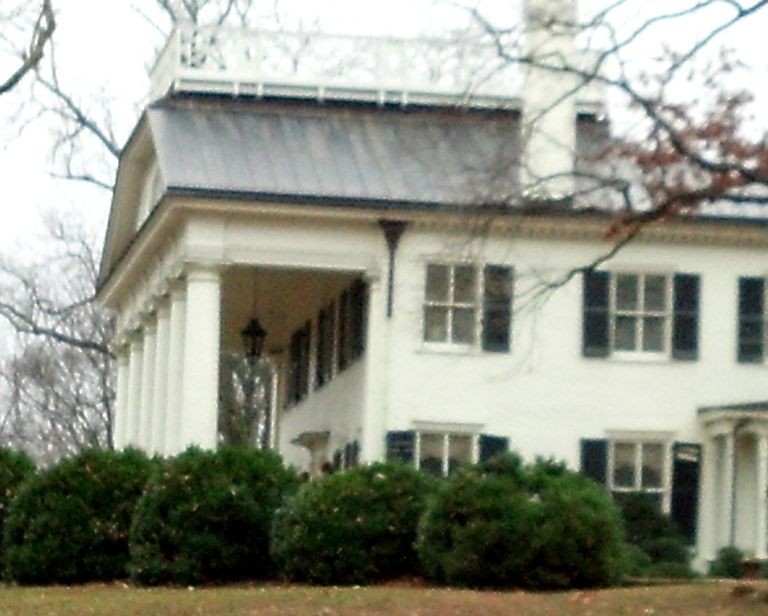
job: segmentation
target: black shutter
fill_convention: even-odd
[[[332,467],[332,471],[335,472],[342,470],[343,459],[341,450],[336,450],[333,455]]]
[[[699,335],[699,313],[700,279],[699,275],[683,274],[676,274],[674,278],[674,308],[672,346],[672,358],[678,360],[692,361],[698,359]]]
[[[325,364],[326,356],[327,333],[326,332],[330,325],[329,320],[329,315],[325,308],[319,310],[317,330],[316,359],[316,375],[315,384],[316,388],[320,388],[326,383],[326,379],[328,375],[328,371]]]
[[[409,463],[414,462],[415,452],[415,439],[416,433],[413,431],[389,431],[386,436],[386,459],[389,461],[397,460]]]
[[[701,445],[693,443],[675,443],[673,447],[673,460],[671,510],[671,517],[687,541],[692,544],[695,540],[696,531],[701,454]],[[712,451],[706,453],[712,456]]]
[[[367,285],[363,280],[357,279],[352,285],[350,289],[350,297],[351,307],[350,311],[351,327],[351,359],[357,359],[362,355],[365,349],[366,341],[367,305]]]
[[[482,350],[492,352],[508,352],[510,348],[510,331],[512,308],[513,270],[509,267],[494,265],[487,265],[484,269],[484,281],[482,326]]]
[[[350,297],[349,290],[345,289],[341,294],[339,300],[338,337],[337,345],[338,349],[337,362],[338,370],[341,371],[346,368],[350,361],[349,352],[349,330],[350,308]]]
[[[580,472],[584,475],[592,479],[602,485],[606,485],[607,481],[607,463],[608,443],[606,439],[581,439],[581,448]]]
[[[478,441],[479,449],[479,461],[484,462],[497,455],[502,454],[507,452],[509,448],[509,439],[505,437],[496,436],[485,434],[481,434]]]
[[[609,353],[609,272],[588,271],[583,276],[583,329],[582,352],[585,357],[606,357]]]
[[[738,318],[738,344],[737,357],[739,362],[746,363],[761,363],[764,358],[764,305],[765,301],[764,296],[765,284],[763,278],[743,277],[739,279]]]

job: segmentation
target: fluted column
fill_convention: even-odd
[[[143,339],[141,329],[131,334],[128,378],[126,436],[126,445],[139,446],[140,442],[140,424],[141,402],[142,376],[143,350]]]
[[[169,334],[167,372],[168,377],[165,424],[165,455],[171,455],[176,454],[184,448],[181,433],[182,386],[183,376],[184,344],[186,313],[186,288],[183,280],[176,280],[171,284],[169,314]]]
[[[121,449],[125,447],[127,443],[128,425],[128,420],[129,354],[129,347],[126,345],[120,345],[116,350],[116,358],[117,370],[116,381],[116,397],[112,425],[114,449]]]
[[[182,437],[184,445],[195,444],[205,448],[215,448],[217,441],[219,354],[220,338],[220,275],[217,269],[210,267],[194,267],[187,272],[187,293],[182,392]]]
[[[384,460],[384,432],[386,423],[383,390],[386,373],[385,359],[387,327],[384,288],[379,278],[371,278],[368,282],[368,307],[365,356],[365,381],[361,443],[361,461],[368,462]]]
[[[151,450],[155,453],[162,455],[166,453],[166,418],[167,410],[168,372],[170,327],[170,307],[166,298],[162,298],[158,306],[157,315],[157,330],[155,360],[154,379],[152,429]]]
[[[154,313],[146,317],[144,329],[143,359],[142,364],[140,425],[139,436],[140,434],[139,446],[145,451],[151,454],[152,424],[154,393],[156,342],[157,329]]]
[[[766,494],[768,487],[768,434],[761,432],[756,435],[757,443],[757,484],[755,492],[756,494],[756,513],[755,517],[756,527],[755,537],[756,539],[755,554],[756,558],[763,559],[768,557],[767,543],[768,539],[768,530],[766,526],[768,523],[768,516]]]

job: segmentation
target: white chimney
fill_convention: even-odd
[[[576,88],[581,81],[578,77],[560,69],[578,64],[575,38],[577,30],[577,13],[576,0],[525,0],[525,56],[532,61],[526,65],[523,94],[522,157],[522,181],[526,196],[533,199],[557,199],[567,197],[573,193],[573,174],[576,140]]]

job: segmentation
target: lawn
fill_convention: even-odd
[[[768,583],[743,583],[708,582],[692,584],[559,593],[487,592],[425,588],[397,584],[377,587],[326,588],[270,585],[191,589],[139,589],[119,584],[37,588],[0,587],[0,616],[85,616],[93,614],[115,616],[169,616],[192,615],[216,616],[309,615],[396,615],[529,616],[582,615],[599,616],[641,615],[708,616],[756,614],[768,614]]]

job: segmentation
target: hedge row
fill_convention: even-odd
[[[399,463],[373,464],[301,484],[273,453],[249,449],[223,448],[213,453],[192,448],[169,460],[151,460],[138,451],[84,453],[36,475],[29,475],[30,467],[14,476],[26,477],[10,505],[2,542],[7,576],[21,583],[69,583],[130,577],[138,584],[195,584],[276,577],[322,584],[367,583],[421,573],[435,582],[477,587],[558,588],[602,586],[619,580],[627,560],[619,511],[596,485],[551,460],[524,465],[518,456],[506,455],[479,466],[464,468],[442,482]]]

